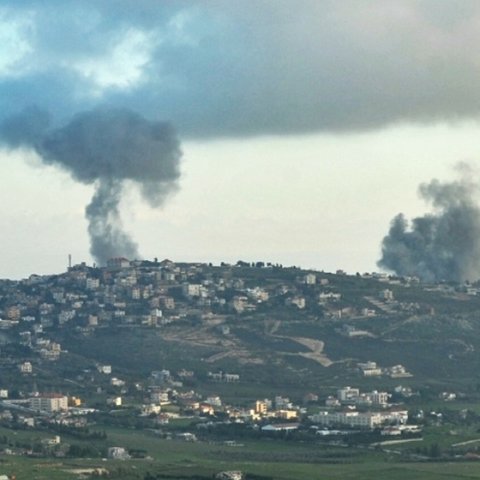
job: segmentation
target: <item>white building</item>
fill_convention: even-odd
[[[87,278],[86,283],[86,289],[91,290],[98,289],[100,285],[100,282],[98,278]]]
[[[21,373],[32,373],[33,368],[31,363],[27,361],[28,362],[23,362],[23,363],[19,365],[19,370],[20,368]]]
[[[335,412],[320,411],[316,414],[309,417],[313,422],[325,426],[338,425],[362,428],[374,428],[382,424],[382,420],[379,414],[370,412],[347,411]]]
[[[219,473],[215,475],[215,479],[218,480],[243,480],[244,477],[242,472],[240,471],[225,471]]]
[[[304,283],[308,285],[315,285],[316,283],[316,275],[312,273],[311,273],[304,275]]]
[[[357,388],[352,388],[349,386],[345,387],[337,390],[337,396],[338,400],[342,403],[355,403],[356,399],[358,398],[360,394],[360,390]]]
[[[205,399],[204,403],[216,407],[221,407],[222,405],[222,401],[220,397],[218,396],[210,396]]]
[[[384,424],[393,424],[402,425],[406,423],[408,419],[408,411],[404,410],[397,410],[377,412],[359,412],[355,410],[348,410],[336,412],[322,411],[309,417],[312,422],[325,426],[339,425],[344,426],[348,426],[354,428],[375,428]]]
[[[329,301],[338,301],[342,298],[340,293],[328,292],[321,292],[319,295],[319,303],[323,304]]]
[[[198,284],[191,284],[187,283],[182,286],[182,291],[185,296],[190,297],[198,297],[201,295],[202,289],[203,291],[202,285]]]
[[[97,368],[98,372],[101,373],[109,375],[112,373],[112,369],[111,365],[98,365]]]
[[[66,395],[55,393],[44,393],[34,397],[30,398],[30,409],[41,412],[51,413],[68,410],[68,399]]]
[[[130,456],[125,448],[121,447],[110,447],[108,450],[108,458],[120,460],[125,460],[130,459]]]

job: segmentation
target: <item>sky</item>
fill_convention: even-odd
[[[110,229],[97,231],[97,235],[111,234],[112,216],[133,246],[133,253],[144,258],[169,258],[175,261],[265,261],[329,271],[343,269],[351,273],[378,270],[382,241],[393,218],[401,212],[411,219],[432,209],[418,194],[418,186],[435,178],[449,183],[458,161],[480,166],[480,53],[480,3],[467,0],[339,1],[319,0],[171,0],[83,0],[4,0],[0,7],[0,221],[0,279],[65,271],[69,253],[75,262],[93,263],[103,258],[95,249],[91,218],[84,213],[106,187],[117,193],[114,207],[102,218]],[[125,120],[108,123],[120,128],[104,132],[112,141],[99,144],[99,138],[85,137],[84,146],[65,142],[87,124],[96,132],[99,118],[113,112]],[[133,121],[143,138],[141,156],[106,162],[108,155],[118,159],[130,144],[119,133]],[[142,158],[159,145],[153,132],[165,131],[157,170]]]

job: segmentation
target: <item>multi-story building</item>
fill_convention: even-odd
[[[51,413],[62,411],[66,411],[68,408],[68,397],[62,394],[56,393],[44,393],[34,397],[30,398],[30,408],[33,410],[42,412]]]
[[[354,428],[376,428],[383,424],[405,424],[408,419],[408,411],[404,410],[394,410],[382,412],[361,412],[354,410],[348,410],[344,411],[331,412],[327,411],[321,411],[316,414],[309,417],[312,422],[326,426],[348,426]]]
[[[337,397],[340,402],[346,404],[353,404],[359,396],[360,392],[358,388],[353,388],[348,386],[343,388],[342,388],[337,391]]]

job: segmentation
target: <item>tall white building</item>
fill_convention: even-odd
[[[52,413],[60,411],[66,411],[68,408],[68,399],[65,395],[57,393],[43,393],[38,396],[30,398],[30,408],[33,410],[43,412]]]

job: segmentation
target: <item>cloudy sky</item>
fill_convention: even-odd
[[[63,127],[88,112],[111,107],[128,110],[152,122],[167,122],[176,130],[182,153],[178,172],[170,175],[175,184],[156,202],[148,201],[143,183],[139,191],[138,175],[121,177],[122,191],[119,213],[123,226],[144,258],[211,261],[262,260],[327,270],[376,271],[381,242],[393,217],[401,211],[410,218],[431,208],[418,197],[418,184],[432,179],[449,180],[457,161],[480,161],[480,3],[476,1],[432,0],[241,0],[175,0],[164,2],[153,0],[3,0],[0,7],[0,119],[5,131],[0,149],[1,252],[0,277],[20,278],[33,273],[53,273],[65,270],[69,252],[75,262],[93,263],[85,209],[101,179],[83,178],[64,163],[55,161],[35,142],[36,131],[64,132]],[[35,122],[20,125],[29,141],[11,135],[11,125],[32,109],[45,113]]]

